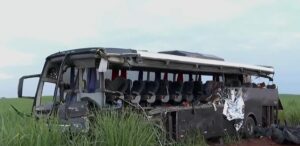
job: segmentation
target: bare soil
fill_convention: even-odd
[[[269,138],[263,137],[265,138],[258,138],[248,139],[244,139],[234,143],[226,145],[225,146],[297,146],[295,145],[281,145],[274,142]],[[213,142],[209,141],[211,142],[208,142],[209,146],[223,146],[225,145],[218,144],[220,143]]]
[[[291,145],[281,145],[274,142],[269,138],[258,138],[254,139],[244,139],[236,143],[228,145],[229,146],[293,146]]]

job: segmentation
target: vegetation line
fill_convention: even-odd
[[[198,146],[207,145],[203,137],[197,130],[193,135],[182,141],[178,142],[171,142],[166,140],[165,131],[157,124],[151,121],[143,108],[136,106],[143,111],[138,113],[129,110],[125,110],[121,113],[117,111],[113,111],[109,112],[105,111],[99,112],[95,118],[95,124],[90,125],[92,130],[88,133],[74,133],[70,131],[63,130],[63,133],[61,127],[57,125],[58,121],[54,120],[51,125],[46,125],[44,120],[37,121],[36,119],[29,117],[21,117],[9,106],[12,105],[23,113],[27,113],[31,110],[32,100],[26,99],[0,99],[0,141],[1,145],[14,146],[41,146],[39,145],[48,146],[58,145],[69,146],[74,146],[78,145],[87,146],[109,146],[113,145],[126,146],[155,146],[159,145],[182,146]],[[286,119],[289,125],[300,125],[300,96],[295,96],[284,95],[280,98],[285,111],[280,112],[279,115],[281,121]],[[225,139],[225,143],[234,143],[238,139],[226,137]],[[48,130],[50,126],[52,130]]]

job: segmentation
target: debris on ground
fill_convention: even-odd
[[[242,140],[232,144],[226,145],[229,146],[294,146],[292,145],[286,145],[278,144],[270,139],[271,138],[264,137],[263,138],[259,138],[247,139]]]
[[[258,137],[266,137],[271,139],[278,144],[289,144],[300,145],[300,126],[296,127],[280,126],[273,125],[269,128],[258,128],[260,127],[255,128],[255,136]]]

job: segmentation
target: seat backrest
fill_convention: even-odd
[[[195,81],[194,84],[193,94],[196,95],[197,95],[203,92],[203,86],[202,82],[198,81]]]
[[[225,85],[227,87],[232,87],[232,82],[230,80],[226,80]]]
[[[211,95],[216,89],[221,88],[221,86],[219,82],[211,81],[207,81],[204,85],[204,90],[203,90],[205,95]]]
[[[253,86],[253,84],[251,83],[244,83],[243,86],[248,88],[252,88]]]
[[[185,94],[189,95],[193,94],[194,84],[194,82],[192,81],[187,81],[183,83],[183,84],[182,94],[186,95]]]
[[[114,80],[109,82],[108,80],[107,84],[106,89],[113,91],[118,91],[124,93],[128,87],[129,85],[127,84],[129,84],[127,80],[128,79],[126,79],[119,77]]]
[[[237,80],[232,80],[231,83],[232,87],[241,87],[242,86],[241,81]]]
[[[169,81],[165,80],[161,80],[159,83],[159,88],[157,92],[157,95],[168,95]]]
[[[159,82],[157,81],[146,81],[145,86],[145,87],[142,92],[142,94],[148,94],[149,92],[156,93],[159,87]]]
[[[270,85],[267,85],[267,89],[276,89],[276,85],[274,84]]]
[[[258,85],[256,83],[252,83],[252,87],[254,88],[258,88]]]
[[[140,94],[143,90],[145,87],[145,82],[143,81],[136,80],[138,81],[134,81],[131,89],[131,92],[135,92]]]
[[[143,92],[147,94],[149,92],[151,92],[156,93],[158,90],[159,86],[159,82],[157,81],[147,81],[146,84],[146,86]]]
[[[169,93],[170,95],[174,95],[176,93],[181,93],[182,92],[183,84],[182,82],[174,81],[175,82],[170,82],[169,85]]]

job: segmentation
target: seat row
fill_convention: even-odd
[[[137,80],[132,82],[131,80],[119,77],[112,81],[110,80],[105,80],[106,92],[106,97],[107,101],[111,101],[117,98],[123,98],[129,100],[133,103],[147,102],[151,104],[157,102],[166,103],[171,102],[180,103],[183,101],[191,102],[194,100],[199,100],[203,102],[207,102],[207,98],[211,95],[214,89],[218,86],[220,86],[220,82],[209,81],[204,84],[198,81],[187,81],[183,82],[179,81],[173,81],[175,82],[165,80],[153,81],[141,81]]]

